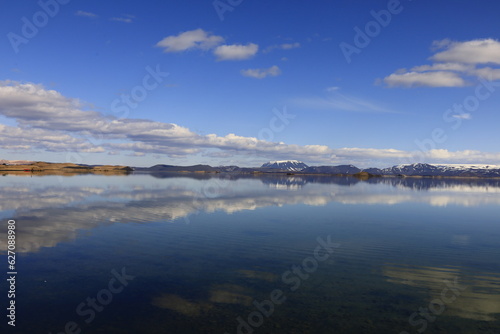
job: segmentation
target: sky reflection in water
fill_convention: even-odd
[[[79,319],[74,310],[79,303],[106,285],[111,270],[126,266],[137,278],[118,298],[122,301],[107,307],[113,310],[89,324],[81,323],[87,333],[99,333],[103,328],[112,333],[128,328],[138,333],[162,333],[167,328],[177,328],[172,332],[235,331],[238,316],[244,317],[254,310],[253,300],[263,300],[276,287],[286,292],[287,300],[261,327],[260,332],[328,332],[334,329],[347,333],[362,331],[371,333],[417,331],[424,327],[423,316],[411,314],[442,300],[444,311],[424,325],[429,332],[441,327],[459,333],[496,331],[499,327],[500,301],[500,255],[498,214],[500,206],[500,181],[383,178],[361,181],[352,178],[247,176],[207,177],[133,175],[120,177],[84,176],[67,178],[51,177],[2,177],[0,185],[0,214],[4,223],[8,219],[16,219],[19,272],[25,272],[19,287],[28,319],[33,327],[55,331],[71,319]],[[324,263],[294,292],[283,278],[283,273],[312,254],[318,237],[329,236],[341,245],[335,255]],[[451,292],[445,282],[464,288],[454,300]],[[6,250],[6,234],[4,228],[0,234],[0,249]],[[142,310],[134,316],[129,303]],[[58,285],[43,285],[41,279]]]

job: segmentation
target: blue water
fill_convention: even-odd
[[[7,220],[16,221],[16,327],[7,325],[8,287],[4,279],[1,283],[2,333],[345,333],[500,333],[500,180],[465,180],[376,178],[364,182],[353,178],[277,176],[209,176],[208,175],[159,175],[40,177],[5,176],[0,178],[0,243],[2,270],[7,277]]]

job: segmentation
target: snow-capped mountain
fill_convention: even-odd
[[[296,171],[294,172],[300,171],[308,167],[306,164],[300,161],[294,160],[285,160],[281,161],[271,161],[262,165],[261,168],[266,168],[279,169],[289,171]]]
[[[417,176],[439,176],[478,177],[500,177],[500,165],[494,165],[457,164],[429,164],[425,163],[403,164],[381,169],[379,168],[370,168],[362,170],[353,165],[325,166],[308,166],[304,163],[296,160],[286,160],[282,161],[271,161],[262,165],[261,168],[275,169],[283,171],[298,172],[309,174],[337,174],[352,175],[363,171],[375,175],[394,175]]]
[[[415,163],[413,164],[404,164],[382,169],[374,168],[365,169],[364,171],[372,174],[387,175],[397,175],[420,176],[456,176],[469,177],[473,176],[488,177],[500,177],[500,166],[496,165],[484,165],[462,164],[456,164],[434,165],[423,163]]]

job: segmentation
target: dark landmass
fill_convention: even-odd
[[[316,166],[308,167],[300,171],[301,173],[312,174],[334,174],[353,175],[361,172],[362,170],[352,165],[340,165],[338,166]]]
[[[372,168],[364,169],[364,171],[373,174],[390,176],[413,177],[462,177],[466,178],[469,177],[500,177],[500,169],[498,168],[465,167],[456,167],[448,165],[435,165],[420,163],[414,163],[416,164],[404,165],[400,165],[382,169]]]
[[[308,166],[300,162],[292,161],[289,164],[285,162],[272,162],[262,165],[262,167],[250,167],[224,166],[214,167],[207,165],[181,166],[163,165],[157,165],[146,168],[135,168],[134,171],[141,173],[187,173],[191,172],[202,173],[250,174],[260,175],[261,174],[279,174],[291,176],[296,175],[315,175],[338,176],[352,176],[364,179],[375,177],[426,177],[435,178],[444,177],[467,178],[495,178],[500,177],[500,168],[485,168],[461,166],[457,167],[446,165],[435,165],[418,163],[409,165],[400,165],[382,169],[376,168],[371,168],[361,169],[353,165],[323,166]],[[304,165],[299,169],[299,163]]]
[[[150,167],[138,167],[134,168],[134,171],[139,172],[217,172],[217,168],[212,167],[208,165],[202,165],[202,164],[190,166],[182,166],[168,165],[161,164]]]
[[[361,169],[353,165],[323,166],[308,166],[298,160],[270,162],[258,167],[220,166],[215,167],[208,165],[201,164],[189,166],[180,166],[161,164],[150,167],[136,167],[105,165],[89,165],[66,163],[58,163],[36,162],[25,164],[0,164],[0,174],[35,175],[63,175],[67,176],[85,174],[125,175],[131,173],[139,174],[143,173],[152,174],[157,177],[167,174],[176,174],[195,173],[199,175],[208,174],[217,174],[238,175],[242,174],[259,175],[269,174],[287,176],[310,175],[335,176],[351,176],[362,180],[366,180],[377,177],[422,178],[500,178],[500,170],[497,166],[449,165],[435,165],[418,163],[414,164],[400,165],[381,169],[377,168],[371,168]]]

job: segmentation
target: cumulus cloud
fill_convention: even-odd
[[[197,154],[205,155],[219,152],[226,157],[244,157],[256,160],[296,159],[320,164],[351,163],[360,163],[378,161],[393,162],[402,159],[416,162],[435,161],[446,162],[500,164],[500,153],[488,153],[477,151],[461,151],[433,150],[426,152],[411,152],[392,149],[354,148],[333,149],[325,145],[300,145],[266,141],[255,137],[246,137],[231,133],[224,136],[214,134],[200,135],[185,127],[175,124],[142,119],[115,118],[90,110],[85,110],[82,102],[76,99],[69,98],[56,91],[46,89],[41,85],[6,81],[0,83],[0,115],[16,120],[17,126],[0,125],[0,147],[15,152],[77,152],[119,154],[141,156],[148,154],[158,154],[175,158]],[[279,112],[282,117],[289,115],[285,109]]]
[[[494,69],[490,67],[485,67],[478,69],[474,69],[472,72],[473,74],[491,81],[496,80],[500,80],[500,69]]]
[[[500,153],[484,152],[475,150],[451,151],[444,149],[435,149],[425,152],[425,156],[430,160],[428,161],[451,162],[464,163],[468,162],[475,163],[491,163],[488,161],[499,161],[500,157]]]
[[[500,64],[500,42],[493,39],[479,39],[463,42],[453,42],[449,40],[439,41],[433,45],[438,45],[438,47],[445,48],[445,50],[438,53],[431,57],[431,60],[442,62],[453,62],[475,64],[484,64],[489,63]]]
[[[106,152],[102,146],[92,144],[83,139],[77,138],[70,135],[58,132],[41,129],[26,128],[13,127],[0,124],[0,147],[13,152],[23,151],[32,152],[42,151],[53,152],[76,152],[95,153]]]
[[[251,43],[245,45],[223,45],[216,47],[213,54],[217,56],[217,60],[221,61],[226,60],[241,60],[248,59],[252,57],[257,53],[259,48],[257,44]]]
[[[213,48],[223,43],[224,42],[224,38],[205,31],[202,29],[195,29],[197,30],[186,31],[174,36],[170,36],[166,37],[157,43],[156,46],[164,49],[164,52],[170,53],[171,52],[180,52],[185,51],[191,49],[195,49],[208,50]]]
[[[0,144],[4,148],[23,150],[35,149],[39,150],[56,151],[67,150],[81,152],[125,151],[168,155],[177,157],[201,152],[208,149],[216,149],[237,154],[251,154],[268,157],[277,156],[283,157],[292,155],[296,157],[303,155],[319,158],[329,154],[330,150],[327,146],[317,145],[309,145],[303,146],[269,142],[252,137],[245,137],[232,134],[221,136],[214,134],[200,135],[184,127],[170,123],[157,122],[149,120],[106,117],[98,112],[82,109],[82,104],[77,100],[68,98],[53,90],[47,90],[42,86],[29,83],[3,82],[0,86],[0,114],[17,120],[19,128],[3,126]],[[24,138],[21,142],[18,137]]]
[[[167,36],[156,44],[157,47],[162,47],[165,53],[182,52],[188,50],[198,49],[207,51],[211,50],[216,57],[216,61],[239,60],[243,60],[248,59],[256,55],[259,49],[258,45],[254,43],[249,43],[245,45],[241,44],[226,44],[222,45],[225,41],[224,37],[215,35],[202,29],[197,29],[180,33],[177,35]]]
[[[244,76],[249,77],[260,79],[262,79],[269,76],[277,76],[281,74],[281,71],[278,66],[276,66],[276,65],[266,69],[251,69],[241,70],[241,74]]]
[[[421,73],[417,72],[408,72],[400,74],[392,74],[385,78],[384,77],[384,82],[390,87],[402,86],[407,87],[416,87],[420,86],[437,87],[458,87],[465,86],[466,84],[465,80],[460,77],[457,73],[441,71],[436,71],[434,72],[425,72]]]
[[[409,72],[405,69],[400,69],[384,78],[383,81],[388,87],[416,87],[420,86],[435,87],[462,87],[470,84],[470,80],[481,78],[485,78],[489,80],[500,80],[500,68],[484,67],[485,63],[495,65],[500,64],[500,42],[492,39],[479,39],[462,42],[456,42],[446,39],[445,40],[435,41],[432,48],[436,53],[428,59],[434,61],[434,64],[415,66]]]
[[[434,71],[453,71],[464,72],[472,69],[473,67],[469,65],[465,64],[455,63],[436,63],[438,64],[429,65],[425,65],[417,66],[412,68],[411,71],[419,72]]]

